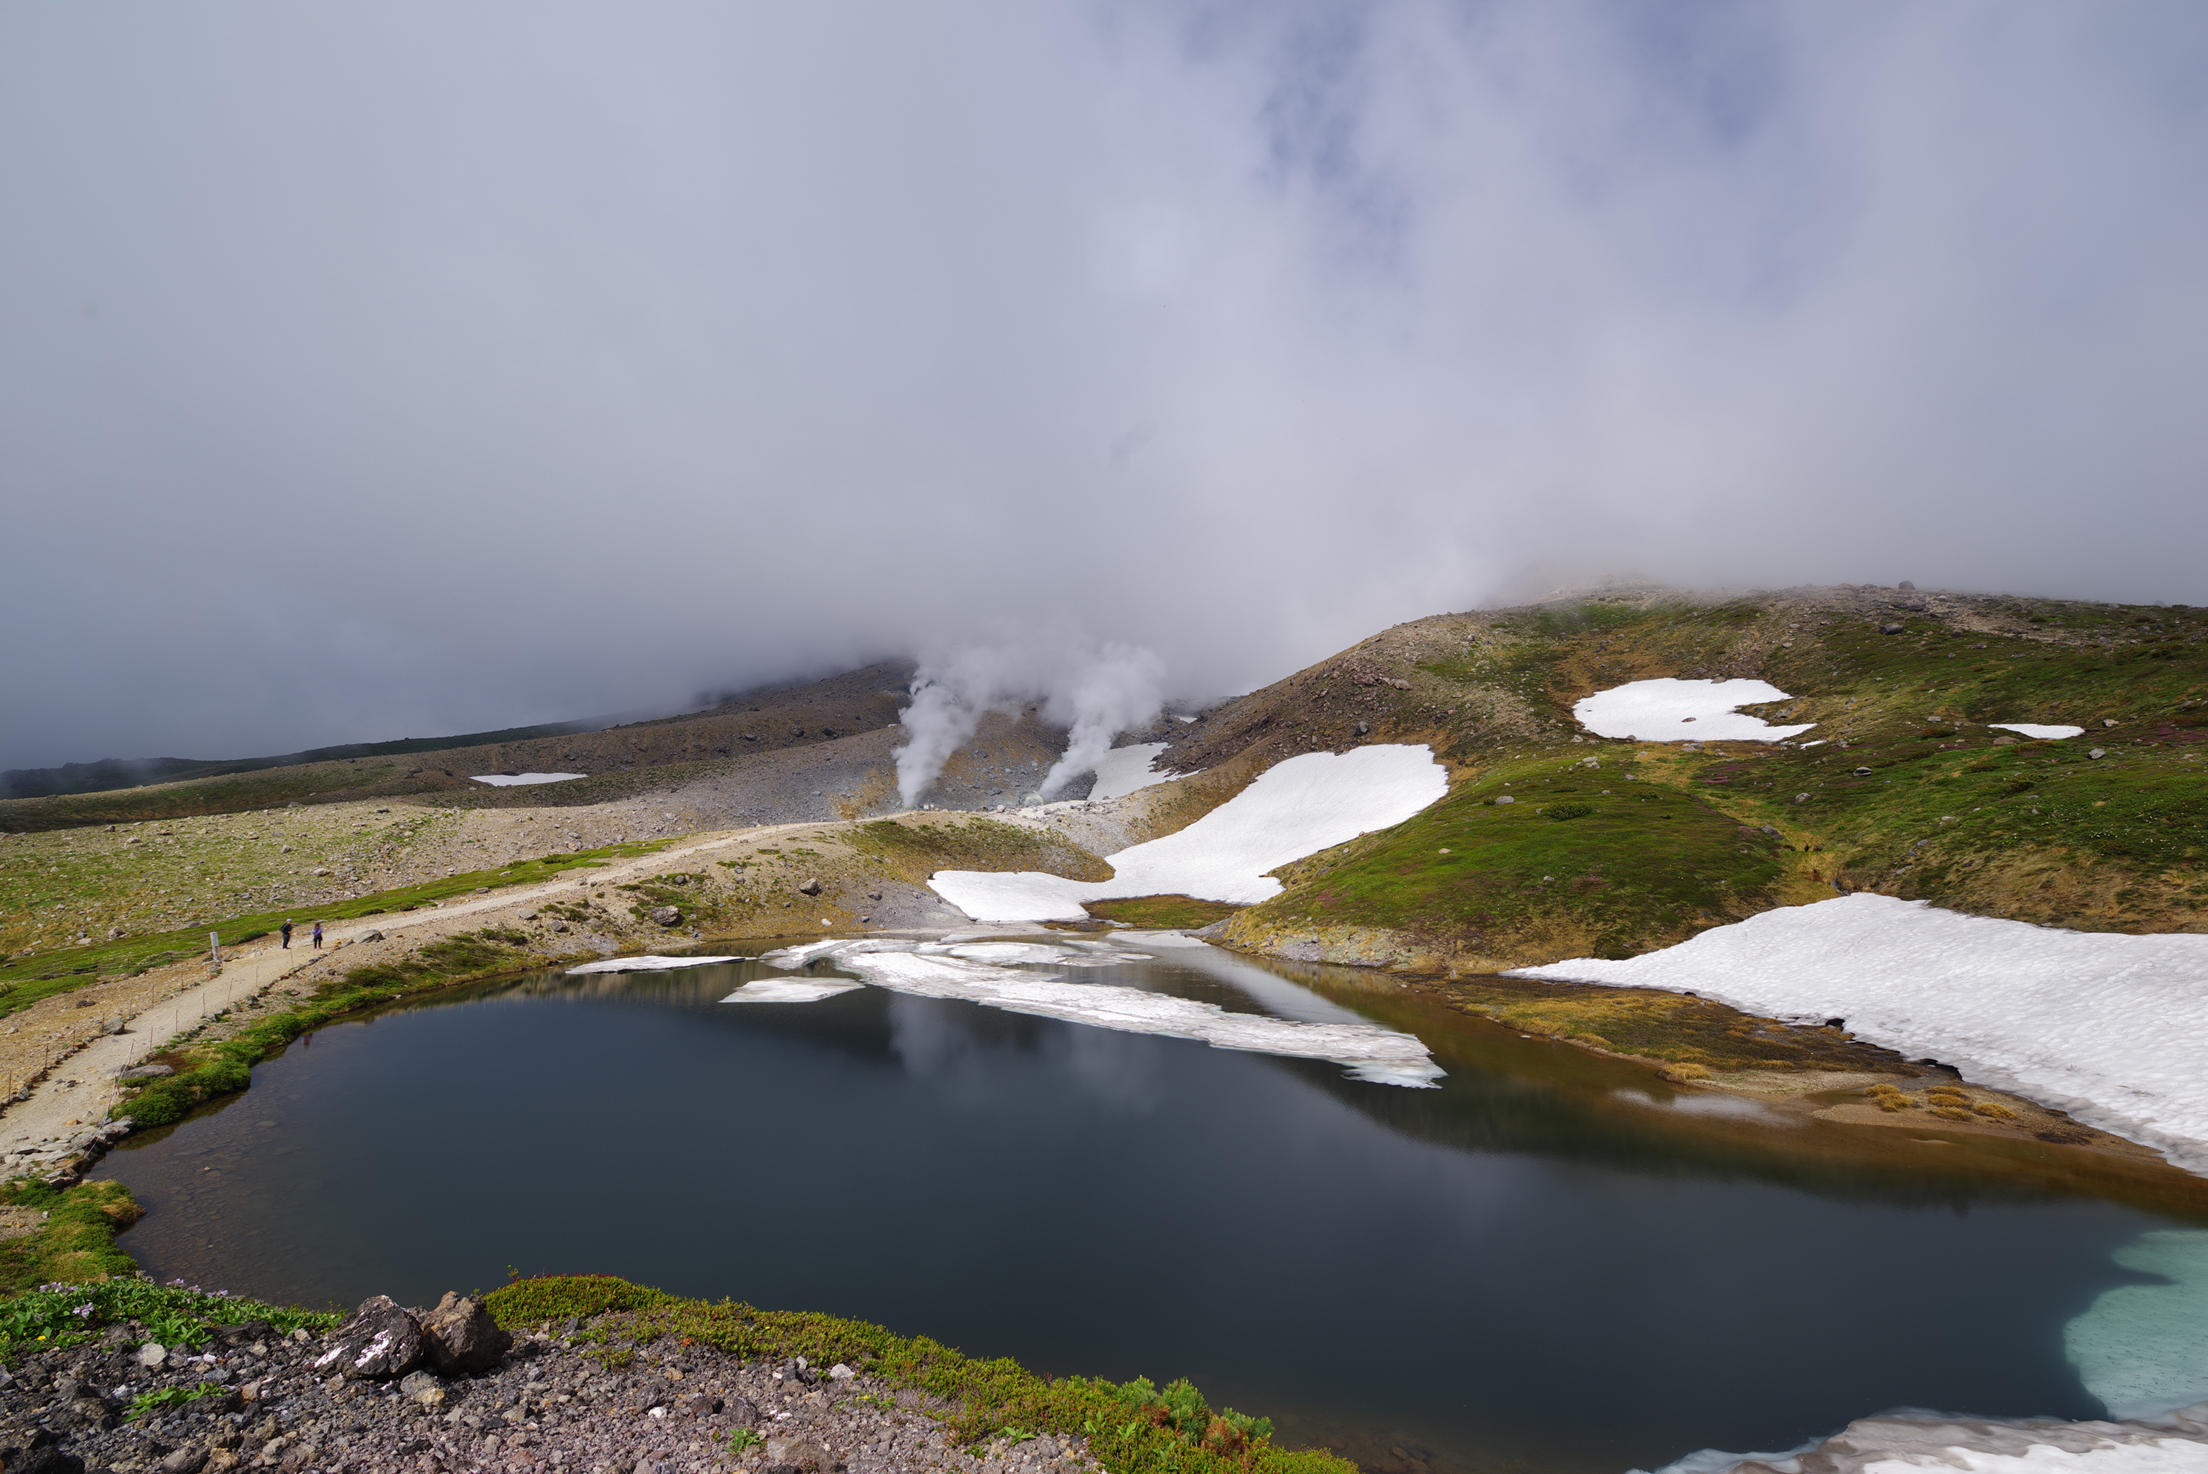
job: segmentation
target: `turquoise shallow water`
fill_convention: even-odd
[[[259,1069],[246,1097],[113,1154],[106,1165],[153,1211],[123,1242],[152,1273],[271,1298],[346,1306],[379,1291],[411,1303],[537,1271],[608,1271],[684,1293],[851,1314],[1053,1371],[1194,1378],[1214,1399],[1275,1417],[1287,1438],[1335,1443],[1372,1467],[1434,1470],[1652,1468],[1698,1447],[1783,1448],[1871,1412],[1903,1405],[1991,1415],[2101,1416],[2067,1328],[2110,1292],[2168,1283],[2151,1265],[2118,1261],[2149,1234],[2194,1228],[2117,1204],[1942,1177],[1809,1165],[1774,1171],[1768,1154],[1652,1129],[1653,1108],[1610,1087],[1581,1053],[1495,1034],[1479,1053],[1435,1038],[1441,1088],[1413,1091],[1346,1078],[1342,1069],[864,989],[810,1005],[728,1006],[718,1001],[761,967],[741,963],[669,974],[528,979],[325,1030]],[[1292,1011],[1305,968],[1250,982],[1246,964],[1174,954],[1098,977],[1256,1010]]]

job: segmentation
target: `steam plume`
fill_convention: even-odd
[[[951,756],[972,736],[982,715],[989,711],[1012,712],[1040,703],[1046,720],[1070,727],[1067,750],[1045,777],[1040,792],[1049,799],[1080,774],[1092,771],[1119,732],[1153,722],[1162,708],[1164,664],[1153,651],[1127,644],[1031,640],[962,645],[922,659],[913,679],[911,703],[900,716],[908,738],[895,755],[902,804],[911,808],[934,782]]]

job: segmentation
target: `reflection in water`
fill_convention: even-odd
[[[749,963],[652,976],[530,979],[331,1029],[257,1071],[255,1089],[229,1108],[136,1140],[107,1161],[153,1211],[124,1241],[149,1271],[272,1298],[345,1305],[380,1291],[414,1303],[503,1280],[506,1269],[614,1271],[679,1292],[855,1315],[1057,1372],[1194,1378],[1214,1399],[1275,1416],[1287,1438],[1335,1442],[1374,1465],[1425,1450],[1432,1470],[1652,1468],[1694,1447],[1785,1448],[1869,1412],[1906,1403],[1999,1415],[2099,1415],[2064,1350],[2063,1327],[2134,1276],[2109,1255],[2172,1219],[2002,1176],[1962,1153],[1936,1175],[1891,1158],[1807,1150],[1828,1137],[1620,1100],[1621,1088],[1668,1099],[1647,1073],[1316,974],[1329,1002],[1219,964],[1219,954],[1175,954],[1106,977],[1227,1007],[1341,1009],[1423,1037],[1449,1072],[1434,1091],[1357,1082],[1327,1062],[1254,1055],[868,988],[809,1004],[735,1009],[717,1001],[768,969]]]

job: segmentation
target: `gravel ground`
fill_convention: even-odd
[[[1079,1443],[1042,1438],[973,1452],[954,1447],[931,1416],[929,1400],[858,1374],[742,1360],[703,1346],[657,1343],[641,1348],[626,1368],[605,1370],[564,1339],[523,1336],[493,1372],[449,1381],[421,1372],[393,1384],[323,1377],[310,1366],[323,1344],[299,1331],[289,1340],[250,1324],[230,1329],[199,1353],[173,1352],[159,1368],[143,1364],[142,1336],[118,1325],[101,1344],[21,1358],[0,1390],[0,1461],[6,1469],[77,1467],[4,1450],[42,1441],[88,1470],[190,1474],[255,1466],[302,1474],[344,1471],[571,1471],[575,1474],[648,1474],[737,1469],[807,1474],[940,1470],[963,1474],[1069,1474],[1101,1468]],[[209,1385],[223,1390],[135,1420],[125,1416],[130,1400],[147,1393]],[[730,1436],[749,1429],[759,1442],[736,1451]]]

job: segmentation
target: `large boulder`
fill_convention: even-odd
[[[481,1301],[448,1291],[434,1308],[420,1318],[428,1361],[439,1373],[448,1377],[479,1374],[494,1368],[512,1346],[512,1336],[498,1325]]]
[[[384,1380],[401,1377],[421,1365],[426,1354],[421,1329],[409,1312],[386,1296],[379,1295],[363,1301],[349,1320],[328,1336],[328,1348],[309,1363],[316,1371],[359,1379]]]

